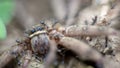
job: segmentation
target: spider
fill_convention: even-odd
[[[19,55],[20,56],[24,57],[24,63],[22,64],[22,68],[27,68],[28,65],[31,59],[32,55],[38,55],[36,56],[43,58],[41,59],[45,59],[44,64],[45,65],[44,68],[49,68],[50,64],[54,62],[53,61],[55,58],[55,56],[62,54],[61,56],[65,57],[65,54],[69,53],[71,53],[66,56],[71,56],[77,59],[84,61],[89,61],[93,62],[93,64],[94,68],[104,68],[103,57],[99,52],[92,48],[86,43],[81,40],[76,39],[75,37],[81,36],[79,37],[86,36],[92,37],[101,36],[109,36],[115,35],[119,36],[119,32],[114,29],[109,27],[101,26],[91,25],[93,26],[85,25],[74,25],[65,27],[60,25],[59,23],[55,21],[56,22],[50,21],[41,21],[39,25],[33,26],[33,28],[26,31],[25,34],[26,34],[24,38],[21,40],[16,40],[16,44],[9,50],[7,51],[3,54],[2,55],[4,58],[0,60],[0,68],[2,68],[6,66],[12,59],[16,59]],[[57,55],[56,53],[57,51]],[[53,24],[50,24],[51,23]]]

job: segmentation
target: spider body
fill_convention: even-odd
[[[28,30],[25,32],[30,40],[30,42],[31,46],[30,46],[32,51],[36,54],[37,54],[42,57],[46,57],[45,56],[48,52],[49,51],[49,47],[50,43],[49,42],[49,38],[47,34],[47,32],[43,26],[37,25],[32,28],[33,29]]]

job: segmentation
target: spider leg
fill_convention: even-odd
[[[92,26],[88,25],[73,25],[75,26],[63,27],[58,28],[58,31],[62,32],[64,35],[72,37],[75,36],[96,36],[107,35],[105,36],[112,35],[117,35],[117,37],[120,33],[116,30],[112,28],[104,26],[98,26],[92,25],[94,26],[90,25]]]
[[[56,55],[57,45],[55,41],[54,40],[50,40],[50,51],[48,55],[44,64],[44,68],[50,68],[50,66],[53,62],[55,59]]]
[[[96,68],[104,68],[103,63],[102,59],[103,61],[103,59],[101,54],[95,50],[90,47],[88,47],[90,46],[85,43],[73,38],[61,36],[60,35],[59,40],[55,41],[58,43],[66,48],[67,48],[71,50],[77,54],[82,60],[88,60],[89,62],[89,60],[94,62],[96,64],[92,65]],[[57,38],[58,40],[58,37]]]
[[[15,46],[8,51],[3,53],[0,59],[0,68],[2,68],[8,64],[11,60],[16,58],[18,55],[19,52],[20,54],[23,50],[24,49],[20,46]]]
[[[30,61],[32,57],[32,52],[29,50],[28,50],[24,58],[24,62],[22,66],[22,68],[27,68]]]

